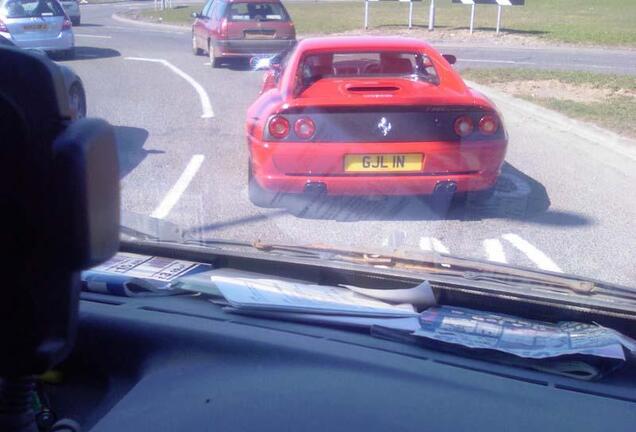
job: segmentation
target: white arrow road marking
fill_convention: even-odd
[[[183,172],[174,185],[168,192],[158,207],[152,212],[151,217],[162,219],[166,217],[170,212],[190,183],[196,174],[204,160],[204,155],[198,154],[193,156]]]
[[[501,263],[508,263],[501,243],[498,239],[487,239],[483,241],[484,248],[487,254],[488,260]]]
[[[189,83],[197,92],[201,103],[203,113],[200,117],[205,118],[210,118],[214,117],[214,113],[212,107],[208,94],[202,86],[190,76],[166,60],[162,59],[157,59],[134,57],[126,57],[126,60],[142,61],[158,63],[162,64]]]
[[[449,254],[450,252],[448,248],[439,240],[435,238],[429,237],[421,237],[419,244],[420,249],[427,251],[434,251],[440,253]]]
[[[562,270],[543,252],[516,234],[506,234],[501,236],[522,252],[541,269],[556,272],[562,272]]]

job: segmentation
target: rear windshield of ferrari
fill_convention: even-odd
[[[235,2],[230,4],[228,15],[228,20],[233,21],[287,21],[290,19],[281,3],[265,2],[261,3],[253,2],[237,3]]]
[[[423,80],[434,83],[438,83],[438,75],[433,63],[429,57],[420,53],[413,53],[389,51],[372,52],[318,53],[305,56],[301,64],[301,73],[305,86],[323,78],[336,77],[379,77],[404,76]]]

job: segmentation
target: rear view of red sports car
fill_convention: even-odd
[[[423,41],[401,38],[348,37],[344,38],[316,38],[303,40],[278,64],[274,64],[266,74],[261,94],[248,110],[247,131],[249,150],[249,194],[253,204],[270,207],[281,194],[371,195],[402,195],[471,194],[481,198],[490,197],[503,163],[507,145],[507,135],[494,105],[483,95],[467,86],[445,57]]]

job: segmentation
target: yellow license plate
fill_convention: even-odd
[[[345,155],[344,164],[344,170],[347,172],[390,172],[413,171],[420,171],[422,168],[422,164],[424,157],[422,154],[357,154],[353,155]]]

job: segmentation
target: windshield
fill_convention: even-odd
[[[248,2],[246,3],[232,2],[229,7],[228,17],[230,21],[287,21],[288,18],[285,10],[281,3],[266,3]]]
[[[477,3],[471,26],[472,6],[450,1],[427,2],[367,2],[347,1],[258,1],[130,2],[81,6],[81,20],[67,40],[35,18],[14,28],[6,17],[32,17],[63,13],[55,0],[3,0],[0,35],[23,49],[41,48],[79,77],[86,94],[72,93],[75,111],[102,118],[114,125],[118,147],[123,210],[178,226],[185,236],[126,234],[147,241],[201,241],[222,249],[233,242],[262,245],[317,246],[353,250],[371,256],[396,254],[416,260],[440,261],[448,256],[516,268],[576,275],[636,288],[636,25],[636,2],[620,0],[514,1],[512,6]]]
[[[58,16],[64,16],[64,12],[59,3],[55,0],[40,0],[36,1],[30,0],[6,0],[0,9],[6,18],[26,18],[35,17]]]

